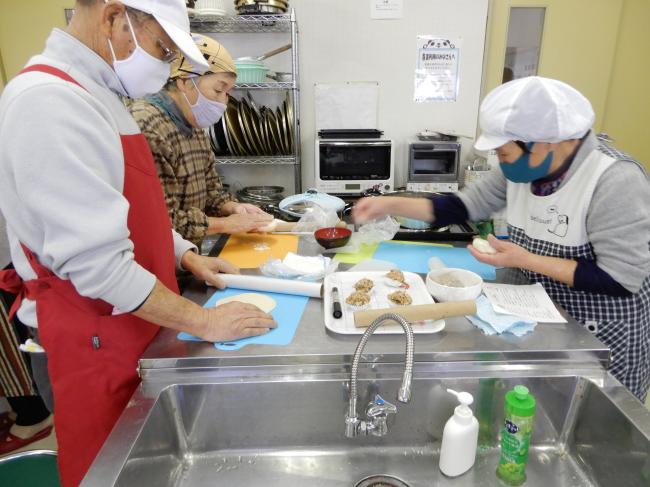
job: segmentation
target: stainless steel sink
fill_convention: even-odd
[[[387,437],[344,437],[344,419],[348,401],[346,369],[334,371],[281,369],[272,371],[246,371],[247,377],[222,371],[170,375],[144,384],[134,397],[82,485],[86,487],[125,486],[131,487],[240,486],[352,486],[372,475],[391,475],[409,486],[502,486],[494,474],[498,458],[498,429],[502,421],[504,392],[519,383],[526,385],[537,398],[538,406],[528,468],[528,486],[626,486],[650,486],[650,413],[612,377],[597,367],[585,370],[532,367],[505,369],[480,367],[457,371],[416,363],[411,403],[399,404]],[[475,398],[474,411],[480,423],[479,451],[474,468],[456,479],[445,478],[437,468],[442,429],[457,403],[444,389],[449,388],[471,392]],[[392,400],[401,380],[400,364],[366,365],[360,368],[359,393],[362,404],[378,392]]]

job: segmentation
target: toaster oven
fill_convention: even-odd
[[[443,192],[458,192],[459,167],[461,144],[456,142],[443,141],[429,142],[417,141],[409,145],[409,171],[407,183],[407,190],[414,191]]]
[[[360,194],[366,190],[375,188],[384,191],[390,191],[394,189],[394,181],[395,175],[393,141],[389,139],[335,139],[317,138],[315,144],[315,187],[320,191],[337,194]]]

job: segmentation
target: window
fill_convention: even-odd
[[[510,11],[506,52],[504,63],[503,82],[536,75],[538,71],[538,67],[545,14],[545,7],[511,7]]]

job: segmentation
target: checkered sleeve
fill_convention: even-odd
[[[205,211],[207,215],[217,217],[226,216],[230,213],[225,213],[222,209],[225,204],[232,201],[237,201],[223,186],[221,179],[213,163],[206,167],[205,179],[207,192],[207,201]]]
[[[205,212],[199,207],[186,204],[182,207],[182,202],[186,197],[179,173],[185,171],[182,155],[179,151],[181,134],[167,116],[156,107],[143,101],[134,103],[129,107],[141,130],[147,139],[152,152],[157,171],[163,188],[165,198],[173,228],[186,239],[193,242],[197,242],[203,239],[207,233],[208,225],[208,218]]]

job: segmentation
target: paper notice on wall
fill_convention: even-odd
[[[450,102],[456,101],[458,95],[459,79],[460,45],[460,38],[453,39],[429,35],[422,35],[417,37],[417,58],[415,74],[415,81],[414,102],[421,102],[445,101]]]
[[[483,283],[483,291],[489,300],[495,312],[500,313],[514,315],[531,320],[539,322],[566,323],[567,321],[560,313],[555,306],[542,285],[538,283],[531,285],[511,285],[505,284]]]
[[[315,83],[315,124],[316,130],[327,129],[377,129],[378,100],[379,96],[379,82],[347,82],[345,83]]]
[[[398,19],[403,17],[403,0],[370,0],[371,19]]]

